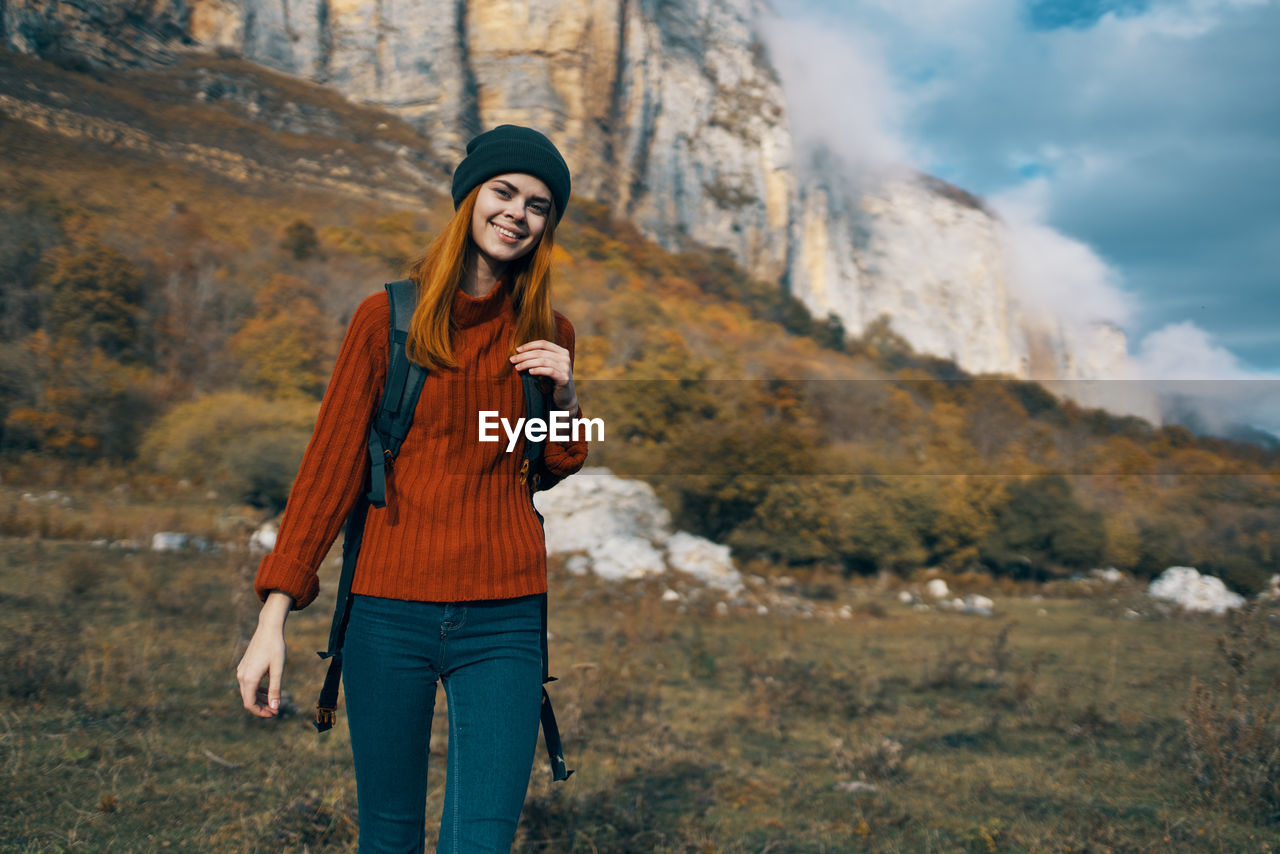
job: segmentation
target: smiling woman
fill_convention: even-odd
[[[554,425],[580,413],[573,380],[574,330],[568,319],[551,308],[551,262],[554,234],[571,192],[568,167],[550,140],[533,129],[504,125],[473,138],[451,184],[456,213],[408,273],[417,294],[407,331],[393,339],[392,304],[385,291],[365,299],[354,314],[270,555],[263,559],[254,587],[264,603],[257,630],[236,672],[245,708],[261,718],[278,715],[286,615],[313,602],[318,592],[317,568],[347,517],[363,520],[348,529],[348,543],[358,542],[344,639],[333,657],[340,662],[356,776],[361,851],[423,851],[429,733],[438,682],[448,697],[450,738],[439,851],[509,851],[524,802],[541,716],[551,750],[555,722],[544,705],[546,541],[525,480],[529,460],[477,435],[477,412],[491,413],[503,422],[525,423],[527,387],[539,385]],[[409,360],[427,369],[401,452],[385,469],[385,504],[354,513],[367,487],[370,427],[384,387],[402,400],[388,351],[402,340]],[[555,480],[579,470],[586,458],[586,440],[554,434],[541,445],[541,465]],[[317,727],[328,728],[333,703],[325,703]],[[568,777],[558,754],[551,762],[557,780]]]
[[[542,181],[531,175],[510,173],[490,179],[479,188],[472,219],[472,238],[477,248],[477,258],[484,268],[485,278],[491,284],[496,281],[498,272],[513,260],[522,256],[538,243],[546,227],[552,208],[550,192]],[[476,286],[487,293],[484,281]],[[471,296],[481,297],[483,293],[469,292]]]

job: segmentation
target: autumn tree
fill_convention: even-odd
[[[153,413],[158,394],[153,373],[141,366],[123,364],[110,358],[100,348],[86,349],[70,337],[55,337],[40,329],[18,345],[6,348],[6,369],[4,373],[7,400],[0,446],[9,451],[47,451],[71,458],[90,459],[105,457],[124,460],[134,455],[139,433],[137,426]]]
[[[292,255],[294,259],[299,261],[306,260],[317,254],[319,250],[319,242],[317,234],[313,226],[307,221],[299,219],[287,226],[282,236],[280,243],[281,248]]]
[[[1013,483],[1008,487],[1006,501],[995,509],[993,531],[980,545],[981,560],[994,571],[1022,578],[1045,579],[1060,568],[1083,569],[1098,565],[1104,549],[1105,535],[1101,514],[1081,505],[1074,495],[1069,482],[1062,475],[1052,474]]]
[[[141,361],[149,352],[149,319],[142,306],[145,295],[143,274],[133,262],[113,247],[94,241],[84,248],[59,247],[50,252],[47,261],[49,270],[40,284],[48,299],[42,326],[54,336],[68,338],[87,349],[97,349],[110,358],[131,362]]]
[[[316,289],[303,279],[276,273],[255,298],[256,313],[231,340],[231,348],[240,364],[240,380],[245,387],[272,396],[301,395],[317,397],[322,394],[328,375],[333,345],[339,335],[335,325],[320,311]]]

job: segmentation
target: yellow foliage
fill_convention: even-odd
[[[135,420],[146,416],[156,380],[154,374],[142,367],[120,364],[97,348],[87,349],[71,338],[52,336],[40,329],[25,338],[16,349],[34,380],[22,384],[15,406],[5,415],[5,446],[16,449],[57,451],[72,456],[129,456],[134,446]]]
[[[556,268],[565,267],[573,267],[575,263],[573,257],[563,246],[557,244],[553,247],[552,262]],[[556,275],[561,272],[558,268],[555,271]]]
[[[271,400],[241,392],[220,392],[177,405],[155,423],[145,435],[139,455],[156,470],[175,477],[186,477],[222,488],[242,500],[263,506],[282,508],[319,410],[318,402],[301,399]]]
[[[302,394],[318,397],[324,389],[333,343],[339,335],[335,325],[322,314],[312,295],[312,290],[304,280],[276,273],[270,285],[260,291],[255,300],[259,311],[230,341],[232,350],[241,364],[240,378],[247,387],[275,396]]]
[[[1137,519],[1133,514],[1121,511],[1103,514],[1103,522],[1106,542],[1103,561],[1108,565],[1124,569],[1131,569],[1137,564],[1141,554],[1141,534]]]

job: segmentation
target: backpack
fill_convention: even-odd
[[[351,598],[350,589],[369,507],[385,507],[386,472],[392,465],[407,434],[426,375],[426,369],[407,358],[406,346],[409,324],[417,299],[415,283],[409,279],[386,284],[391,310],[388,372],[382,398],[370,426],[368,442],[370,465],[366,482],[368,490],[362,493],[346,522],[341,573],[327,650],[316,653],[331,660],[316,708],[314,725],[320,733],[334,726],[342,663],[342,651]],[[527,440],[520,469],[520,482],[528,488],[531,502],[534,491],[549,488],[563,479],[546,468],[542,453],[544,442]],[[566,768],[560,736],[547,690],[543,686],[540,719],[554,781],[567,780],[573,771]],[[547,418],[549,407],[540,379],[524,371],[522,377],[527,418]],[[542,683],[557,680],[549,674],[547,627],[547,595],[541,593],[542,638]],[[544,516],[533,507],[540,524]]]

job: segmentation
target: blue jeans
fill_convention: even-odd
[[[539,596],[454,603],[420,602],[354,595],[343,647],[343,687],[356,775],[360,854],[419,854],[424,851],[428,752],[437,681],[443,682],[448,706],[449,738],[444,802],[437,853],[510,852],[526,792],[537,742],[542,685],[541,610]]]

